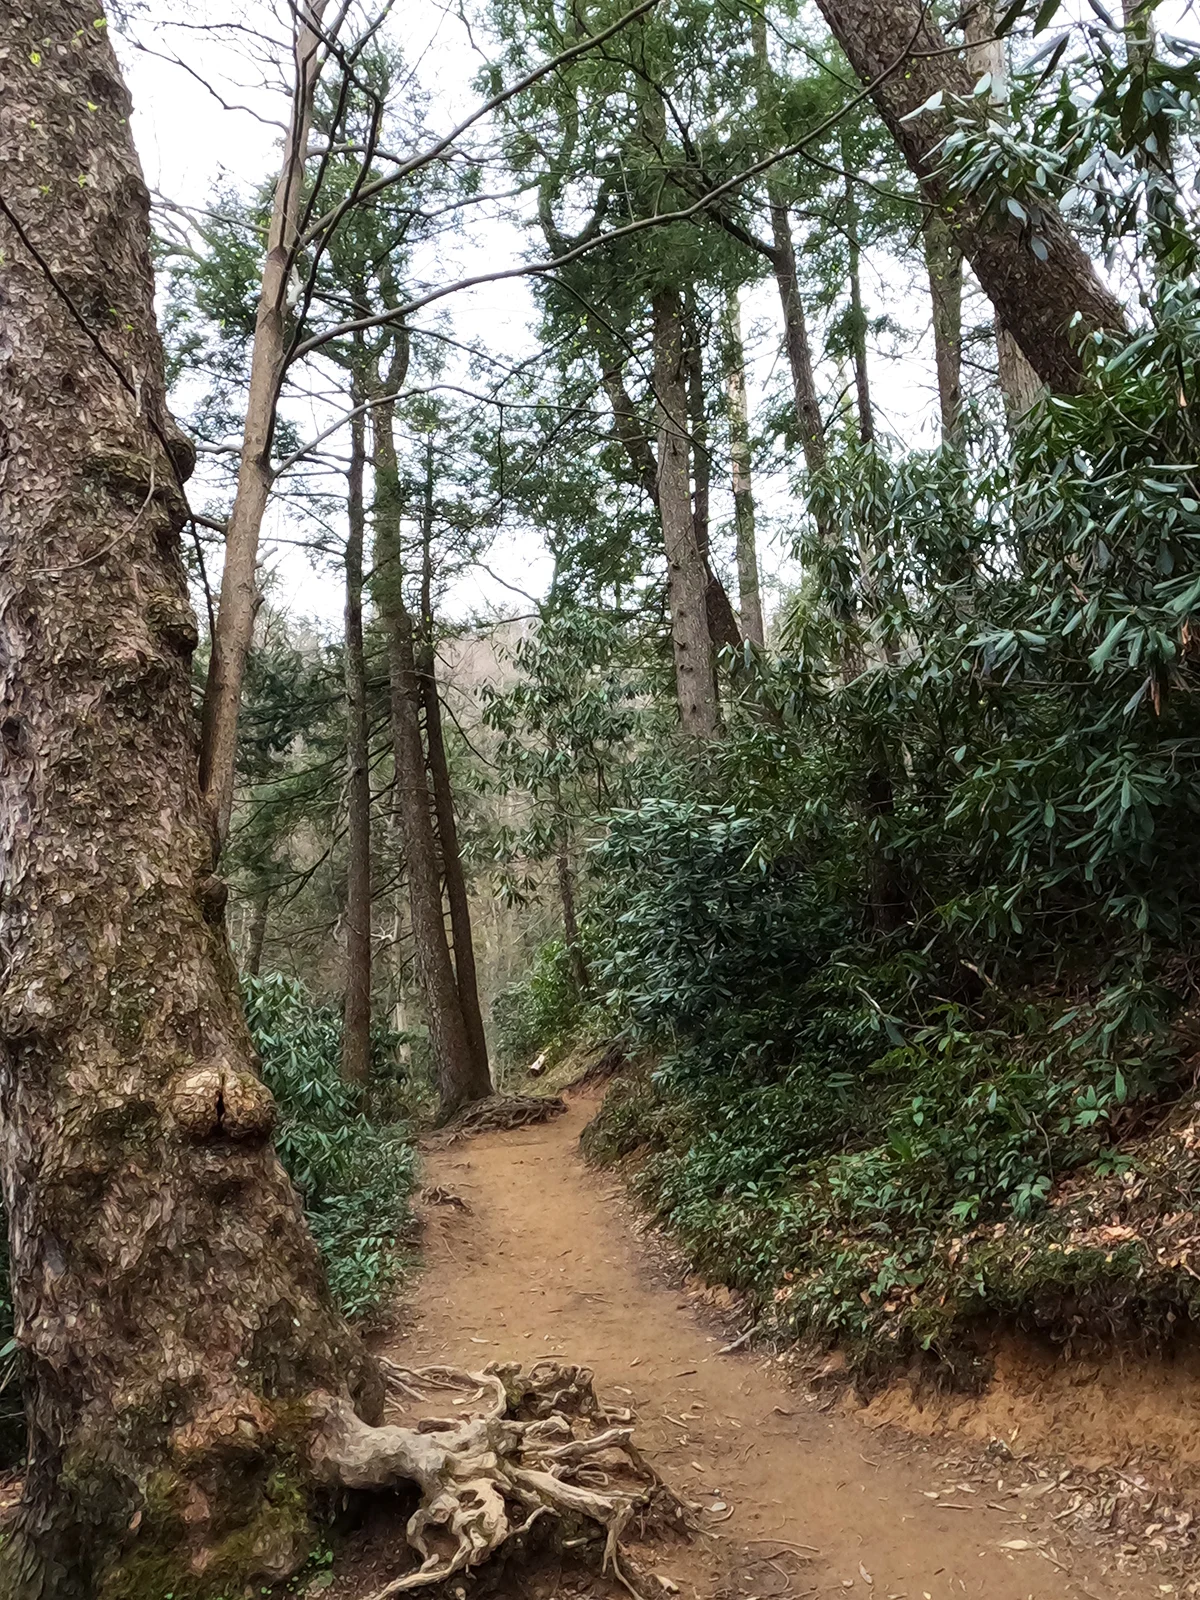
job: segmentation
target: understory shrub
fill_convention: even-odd
[[[985,1225],[1017,1226],[1043,1215],[1054,1182],[1084,1165],[1121,1166],[1112,1144],[1122,1117],[1170,1087],[1176,1064],[1164,1030],[1169,998],[1154,986],[1129,982],[1065,1002],[1064,993],[951,996],[961,982],[946,954],[898,940],[868,940],[843,909],[822,901],[798,858],[756,858],[752,823],[722,806],[658,801],[617,819],[600,855],[608,938],[597,970],[608,978],[611,1014],[638,1046],[658,1051],[659,1065],[648,1078],[618,1086],[588,1140],[602,1160],[646,1149],[638,1186],[703,1270],[770,1303],[797,1331],[859,1343],[933,1346],[979,1297],[977,1284],[946,1270],[947,1243]],[[991,1299],[1003,1298],[997,1257]]]
[[[586,1007],[572,972],[570,954],[563,940],[551,939],[539,946],[527,975],[498,993],[493,1001],[492,1016],[497,1054],[502,1063],[516,1067],[525,1066],[542,1054],[554,1055],[577,1035],[583,1024]]]
[[[643,1147],[641,1190],[706,1272],[746,1289],[796,1331],[850,1341],[867,1360],[918,1347],[947,1350],[974,1316],[1005,1314],[1066,1330],[1115,1324],[1117,1306],[1190,1316],[1195,1284],[1181,1255],[1125,1199],[1143,1181],[1147,1138],[1188,1085],[1172,1024],[1195,1003],[1200,923],[1200,649],[1200,507],[1191,392],[1200,405],[1200,304],[1190,290],[1164,292],[1151,333],[1096,353],[1093,387],[1080,397],[1052,397],[1028,422],[1001,473],[941,451],[892,457],[883,445],[844,448],[814,491],[822,529],[804,544],[808,577],[785,622],[781,651],[738,661],[728,735],[701,758],[660,767],[647,799],[611,817],[592,857],[594,959],[612,1029],[660,1063],[649,1077],[616,1089],[589,1141],[601,1158]],[[1188,1209],[1196,1158],[1157,1147],[1162,1221]]]
[[[335,1301],[346,1314],[359,1319],[379,1309],[403,1264],[399,1242],[411,1223],[409,1203],[417,1163],[410,1126],[403,1122],[376,1123],[365,1113],[363,1093],[346,1083],[340,1075],[341,1016],[334,1008],[317,1004],[298,981],[278,974],[242,979],[247,1016],[267,1084],[279,1105],[276,1150],[301,1195],[310,1228],[320,1248]],[[373,1076],[391,1075],[389,1040],[380,1033],[374,1042]]]

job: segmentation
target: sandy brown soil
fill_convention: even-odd
[[[1039,1502],[1016,1494],[1021,1469],[1006,1461],[955,1461],[888,1428],[869,1427],[838,1404],[798,1394],[769,1356],[743,1351],[720,1353],[726,1339],[641,1248],[612,1180],[585,1167],[576,1141],[595,1104],[581,1096],[553,1123],[475,1139],[429,1154],[424,1184],[435,1197],[424,1205],[426,1269],[415,1289],[406,1333],[386,1348],[404,1364],[452,1362],[480,1369],[491,1360],[556,1357],[593,1366],[600,1394],[638,1414],[637,1441],[669,1482],[702,1509],[697,1517],[715,1536],[640,1553],[666,1581],[662,1591],[700,1600],[856,1593],[895,1600],[1068,1600],[1131,1600],[1190,1592],[1186,1574],[1119,1572],[1115,1551],[1095,1546]],[[584,1588],[578,1577],[542,1573],[511,1593],[549,1596]],[[382,1575],[388,1567],[387,1539],[377,1534],[371,1566]]]
[[[1194,1497],[1200,1488],[1200,1352],[1192,1350],[1166,1356],[1113,1355],[1103,1359],[1065,1360],[1054,1350],[1008,1336],[998,1339],[991,1353],[994,1378],[980,1395],[937,1394],[901,1381],[874,1397],[866,1412],[867,1418],[896,1423],[912,1431],[938,1437],[955,1431],[983,1443],[995,1437],[1016,1441],[1026,1450],[1058,1456],[1092,1470],[1127,1467],[1132,1457],[1149,1483]]]

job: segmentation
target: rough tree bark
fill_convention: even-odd
[[[656,453],[625,384],[623,360],[617,352],[607,348],[601,355],[601,380],[613,413],[613,436],[624,448],[639,482],[661,516]],[[693,506],[693,530],[705,571],[706,591],[706,621],[713,646],[719,649],[727,644],[736,650],[741,644],[740,630],[727,593],[720,579],[713,573],[708,554],[708,505],[703,501],[703,518],[699,517]]]
[[[345,667],[347,774],[347,803],[346,970],[341,1068],[347,1082],[365,1085],[370,1075],[372,970],[371,799],[362,604],[365,515],[364,503],[365,417],[360,413],[352,419],[347,505],[348,533],[345,549]],[[352,405],[361,405],[361,397],[352,386]]]
[[[407,361],[407,349],[401,345],[384,382],[374,385],[372,416],[373,458],[376,487],[373,591],[387,640],[394,767],[395,808],[405,857],[417,975],[425,1006],[442,1119],[448,1118],[463,1105],[491,1093],[490,1079],[472,1050],[446,934],[437,843],[421,728],[422,690],[416,659],[415,632],[402,587],[403,565],[400,533],[401,501],[394,435],[394,404],[379,397],[396,394],[403,379],[397,361]]]
[[[963,31],[966,44],[965,58],[969,75],[977,82],[985,73],[991,77],[987,97],[993,115],[1005,116],[1007,96],[1007,59],[1004,41],[995,37],[995,11],[991,0],[977,0],[963,14]],[[1043,394],[1044,386],[1024,355],[1016,339],[998,314],[994,318],[999,383],[1010,437],[1015,437],[1024,419]]]
[[[730,289],[726,300],[725,331],[727,371],[726,382],[729,417],[731,471],[734,502],[736,562],[739,582],[739,600],[742,630],[746,637],[761,648],[765,642],[756,542],[755,509],[752,481],[750,443],[739,301],[736,289]]]
[[[67,0],[15,0],[6,15],[0,141],[9,216],[0,220],[3,267],[0,310],[0,863],[5,963],[0,999],[0,1163],[9,1218],[16,1333],[28,1366],[29,1466],[16,1525],[0,1553],[0,1592],[9,1600],[93,1600],[273,1576],[292,1570],[306,1551],[305,1396],[320,1389],[376,1407],[381,1393],[363,1349],[333,1313],[296,1197],[270,1146],[274,1103],[257,1076],[223,924],[224,887],[213,874],[214,838],[198,785],[188,664],[197,638],[178,546],[190,452],[165,411],[161,350],[153,319],[147,193],[130,139],[128,100],[99,10]]]
[[[228,833],[233,800],[238,718],[245,667],[250,651],[258,600],[256,569],[260,529],[273,481],[271,458],[278,394],[285,368],[288,329],[287,274],[300,212],[309,128],[319,68],[320,29],[327,0],[305,0],[294,9],[294,73],[292,106],[272,208],[252,350],[250,380],[236,493],[227,528],[218,615],[204,697],[200,766],[202,789],[215,819],[219,843],[223,845]]]
[[[1080,333],[1096,329],[1123,330],[1126,322],[1120,305],[1098,277],[1088,258],[1057,212],[1048,208],[1039,229],[1047,250],[1047,261],[1039,261],[1016,220],[1002,220],[975,198],[950,196],[945,176],[939,170],[939,144],[949,128],[950,107],[905,119],[940,91],[945,97],[969,96],[974,82],[967,65],[956,57],[928,11],[913,0],[818,0],[820,9],[921,184],[928,204],[953,216],[958,244],[995,308],[1000,325],[1011,334],[1038,375],[1055,391],[1077,392],[1083,380],[1083,363],[1077,343]],[[1069,328],[1077,311],[1081,318],[1080,330]]]
[[[685,734],[700,741],[714,738],[722,730],[713,651],[707,620],[708,572],[696,543],[689,476],[688,416],[682,306],[678,290],[662,287],[653,296],[654,348],[653,374],[658,435],[656,488],[668,569],[668,592],[677,693],[681,722]]]
[[[961,406],[962,314],[963,263],[950,221],[938,210],[930,208],[923,222],[923,242],[931,299],[935,362],[943,443],[951,447],[960,441]]]
[[[444,738],[441,703],[437,682],[432,599],[432,538],[434,518],[433,440],[427,445],[425,491],[422,519],[422,569],[420,638],[417,662],[424,715],[425,738],[446,897],[450,917],[455,975],[463,1018],[479,1082],[492,1087],[487,1045],[480,1003],[471,918],[458,832],[455,802]]]
[[[605,1531],[605,1561],[617,1570],[620,1529],[663,1493],[580,1369],[554,1366],[466,1379],[490,1400],[483,1415],[424,1428],[376,1427],[386,1376],[393,1391],[453,1381],[441,1374],[401,1374],[371,1360],[334,1311],[296,1196],[270,1145],[274,1103],[257,1075],[224,926],[224,887],[213,874],[214,829],[197,780],[189,666],[197,638],[179,547],[191,453],[165,410],[162,355],[153,317],[147,193],[129,135],[130,106],[98,7],[73,0],[13,0],[6,17],[0,145],[6,180],[0,236],[0,932],[6,959],[0,987],[0,1171],[8,1214],[16,1336],[27,1360],[29,1456],[21,1503],[0,1548],[3,1600],[199,1600],[290,1576],[310,1551],[315,1497],[360,1488],[415,1487],[421,1502],[407,1529],[422,1563],[384,1591],[414,1590],[483,1560],[536,1517],[591,1521]],[[598,1454],[605,1458],[604,1491],[577,1481]],[[607,1475],[614,1445],[629,1468],[621,1485]]]

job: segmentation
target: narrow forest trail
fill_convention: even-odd
[[[425,1183],[460,1196],[470,1210],[444,1204],[424,1204],[426,1262],[411,1303],[408,1327],[388,1351],[404,1363],[454,1362],[479,1368],[491,1360],[558,1357],[594,1367],[598,1391],[638,1413],[637,1442],[675,1489],[702,1505],[720,1538],[662,1550],[657,1567],[686,1597],[857,1594],[913,1600],[948,1600],[963,1595],[991,1600],[1130,1600],[1176,1592],[1162,1577],[1105,1574],[1100,1552],[1081,1543],[1006,1487],[1002,1463],[958,1487],[938,1452],[833,1408],[828,1414],[784,1384],[761,1354],[720,1353],[722,1338],[647,1260],[613,1194],[614,1180],[588,1170],[578,1151],[578,1137],[596,1102],[581,1096],[555,1122],[460,1143],[428,1155]],[[812,1554],[787,1550],[787,1542],[813,1548]],[[1003,1549],[1013,1540],[1026,1540],[1030,1549]]]

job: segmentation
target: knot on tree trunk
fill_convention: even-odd
[[[264,1444],[278,1431],[276,1421],[266,1404],[249,1390],[243,1390],[222,1402],[209,1406],[172,1431],[170,1441],[172,1459],[180,1470],[194,1476],[200,1466],[210,1464],[215,1457],[230,1461],[240,1458],[255,1460],[261,1455]]]
[[[197,1142],[226,1138],[249,1143],[261,1143],[270,1137],[276,1121],[276,1107],[272,1096],[264,1084],[250,1073],[223,1063],[210,1063],[188,1070],[176,1079],[171,1089],[170,1108],[176,1124],[185,1137]]]
[[[203,873],[197,880],[196,893],[204,919],[208,924],[219,925],[223,919],[228,899],[228,887],[226,881],[215,873]]]

